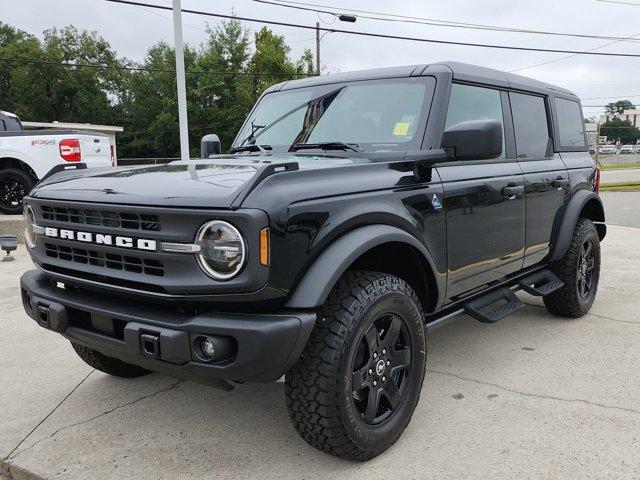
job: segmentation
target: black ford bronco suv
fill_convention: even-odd
[[[524,306],[515,293],[520,290],[542,297],[550,313],[579,318],[591,308],[598,288],[601,240],[605,237],[604,210],[598,195],[599,172],[588,153],[580,101],[569,91],[508,73],[457,63],[439,63],[323,76],[277,84],[262,95],[225,156],[212,136],[203,140],[203,159],[152,166],[58,172],[41,181],[25,200],[25,239],[37,269],[24,274],[20,282],[25,311],[43,327],[64,335],[82,359],[97,370],[123,377],[135,377],[153,371],[231,389],[233,382],[271,382],[285,375],[286,402],[291,419],[301,438],[321,450],[347,459],[368,460],[391,446],[405,429],[417,404],[425,375],[426,333],[464,314],[486,323],[496,322]]]

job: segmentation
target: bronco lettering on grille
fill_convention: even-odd
[[[135,239],[131,237],[121,236],[115,236],[107,234],[95,234],[88,232],[77,231],[50,227],[44,227],[44,236],[52,238],[58,238],[66,240],[74,240],[80,242],[111,246],[115,246],[130,249],[136,249],[148,251],[157,251],[157,244],[155,240],[145,239]]]

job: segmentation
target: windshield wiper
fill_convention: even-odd
[[[337,141],[333,141],[329,142],[307,143],[296,143],[292,145],[289,149],[290,152],[294,152],[299,150],[308,149],[336,150],[360,152],[364,151],[358,144],[352,143],[348,143]]]
[[[234,147],[229,150],[229,153],[234,153],[250,151],[258,151],[264,153],[268,151],[268,150],[272,150],[272,146],[265,144],[252,144],[250,145],[246,145],[242,146]]]

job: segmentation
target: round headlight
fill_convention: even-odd
[[[239,231],[232,225],[223,221],[215,220],[207,223],[201,227],[197,235],[196,242],[201,247],[201,251],[198,257],[199,264],[206,274],[217,280],[227,280],[238,274],[242,268],[245,260],[245,246],[244,241]]]
[[[23,216],[25,240],[29,248],[34,248],[36,244],[36,239],[37,235],[35,231],[36,220],[35,219],[35,215],[30,205],[26,205],[24,209]]]

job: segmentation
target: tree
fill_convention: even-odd
[[[634,143],[640,138],[640,130],[632,125],[630,121],[617,118],[614,118],[600,126],[600,136],[606,136],[608,140],[614,140],[619,141],[625,144]]]
[[[5,24],[0,24],[0,57],[16,59],[5,63],[9,68],[0,68],[0,103],[3,108],[15,112],[25,120],[106,123],[114,122],[119,116],[118,106],[124,72],[116,70],[123,65],[107,42],[94,32],[79,32],[72,26],[59,30],[55,28],[45,31],[43,41]],[[91,68],[67,66],[62,63],[99,64],[117,68]]]
[[[125,131],[118,136],[120,157],[177,157],[180,151],[174,49],[162,41],[149,48],[143,60],[137,63],[118,57],[107,42],[94,32],[79,31],[73,26],[45,31],[43,40],[0,22],[0,58],[16,59],[11,61],[0,60],[0,108],[14,112],[26,120],[81,122],[122,125]],[[293,61],[285,39],[264,27],[251,37],[240,21],[231,19],[208,29],[208,38],[200,47],[185,46],[185,62],[190,143],[192,156],[198,156],[200,139],[206,133],[217,133],[221,138],[224,150],[229,146],[255,101],[269,85],[314,73],[314,59],[310,50],[306,50],[300,59]],[[105,68],[88,68],[69,64],[103,65]]]
[[[622,114],[625,110],[636,109],[635,105],[628,100],[620,100],[615,102],[610,103],[605,106],[605,112],[612,115],[617,114]]]

